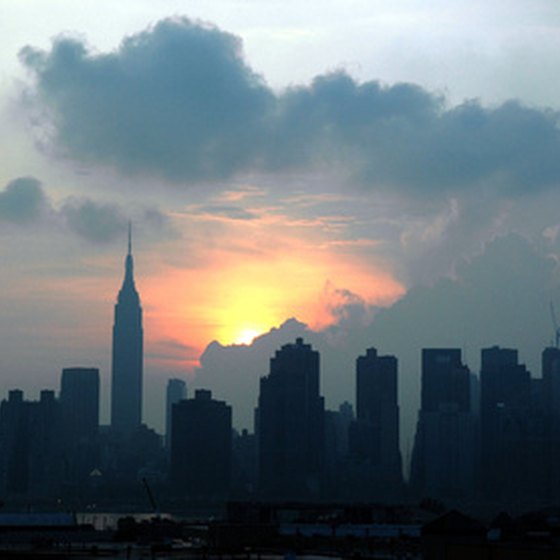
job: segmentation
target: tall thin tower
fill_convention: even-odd
[[[125,276],[115,307],[115,314],[113,330],[112,371],[111,427],[123,433],[129,433],[140,425],[142,420],[143,345],[142,312],[139,295],[134,284],[131,227],[129,222],[128,239],[128,252],[125,262]]]

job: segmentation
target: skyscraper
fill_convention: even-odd
[[[61,439],[61,425],[60,404],[55,398],[54,390],[41,390],[39,401],[25,401],[22,390],[11,390],[8,399],[0,402],[0,491],[3,496],[51,497],[59,495],[62,469],[63,464],[60,447]]]
[[[172,378],[168,380],[166,391],[166,420],[165,443],[166,447],[170,448],[171,438],[172,408],[174,404],[178,403],[178,402],[187,398],[187,388],[184,380]]]
[[[143,342],[142,313],[139,296],[134,283],[130,224],[129,226],[128,249],[125,264],[125,274],[123,283],[118,295],[115,311],[113,331],[112,372],[111,427],[123,433],[130,433],[142,423]]]
[[[74,367],[63,369],[61,378],[60,401],[65,422],[66,435],[73,445],[80,441],[93,441],[97,435],[99,423],[99,370],[95,368]]]
[[[62,446],[64,457],[64,480],[65,488],[74,496],[78,495],[85,487],[90,479],[89,475],[98,464],[98,456],[97,441],[99,422],[99,370],[95,368],[74,367],[63,369],[61,378],[60,399],[62,423],[61,432],[63,439]]]
[[[402,471],[399,444],[399,412],[397,390],[397,378],[398,362],[395,356],[380,356],[375,348],[369,348],[365,356],[358,357],[356,364],[356,391],[357,419],[352,425],[350,432],[351,451],[357,467],[361,469],[359,478],[361,491],[369,490],[376,496],[387,496],[400,490],[402,481]]]
[[[470,495],[474,489],[475,475],[474,455],[475,451],[475,418],[471,411],[470,400],[471,375],[468,367],[462,364],[460,349],[422,349],[421,407],[418,422],[411,467],[411,485],[416,492],[440,499],[456,499]]]
[[[545,406],[548,414],[558,418],[560,417],[560,348],[554,347],[547,347],[542,353],[542,377],[545,387]]]
[[[196,390],[194,399],[181,400],[172,406],[171,443],[171,477],[174,491],[191,497],[204,498],[225,498],[229,490],[231,475],[232,433],[232,409],[224,402],[213,399],[210,390]]]
[[[461,363],[461,349],[445,348],[443,349],[422,349],[422,356],[421,411],[426,412],[435,412],[449,405],[455,407],[460,411],[465,412],[470,411],[470,378],[468,368]]]
[[[530,373],[524,365],[518,363],[518,350],[494,347],[481,349],[481,397],[480,420],[481,462],[481,487],[486,498],[497,500],[521,499],[534,491],[530,465],[536,459],[538,445],[534,436],[537,419],[532,409],[534,388]],[[542,466],[542,459],[538,461]]]
[[[257,421],[259,460],[259,484],[261,492],[268,497],[281,497],[285,499],[301,499],[318,495],[321,490],[324,464],[324,401],[319,392],[319,354],[299,337],[294,344],[284,345],[270,361],[270,375],[261,378]]]

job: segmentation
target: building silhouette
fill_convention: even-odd
[[[524,469],[520,466],[520,435],[526,432],[527,413],[531,400],[531,377],[525,366],[518,363],[518,350],[494,346],[481,350],[481,369],[480,373],[481,393],[480,417],[481,469],[481,484],[484,495],[490,499],[501,499],[511,492],[514,486],[521,490],[520,484]],[[517,456],[517,461],[512,460]]]
[[[165,445],[168,450],[170,448],[171,440],[172,406],[182,400],[187,398],[187,387],[185,381],[181,379],[173,379],[168,380],[166,388],[166,414],[165,437]]]
[[[73,367],[63,369],[61,378],[60,399],[65,425],[66,438],[70,443],[89,442],[96,440],[99,426],[99,393],[100,389],[99,370],[95,368]]]
[[[542,351],[542,367],[543,405],[546,422],[546,451],[544,459],[546,464],[546,494],[551,500],[558,501],[560,497],[560,479],[557,474],[558,466],[560,462],[560,347],[548,347]]]
[[[196,390],[194,399],[182,400],[172,406],[171,445],[171,479],[173,491],[179,495],[202,499],[224,499],[228,494],[231,480],[232,456],[232,408],[222,401],[214,400],[209,390]]]
[[[66,494],[73,496],[79,495],[88,485],[90,481],[90,475],[98,465],[99,459],[98,440],[99,418],[99,393],[100,387],[99,370],[95,368],[72,367],[63,369],[61,379],[60,397],[59,398],[62,420],[61,432],[64,461],[64,482]]]
[[[425,412],[436,412],[446,405],[452,405],[460,411],[465,412],[470,410],[470,379],[467,368],[461,363],[461,349],[422,349],[421,409]]]
[[[11,390],[7,400],[3,400],[0,406],[0,491],[4,497],[11,496],[41,498],[51,498],[57,495],[60,485],[62,466],[61,439],[61,414],[59,402],[55,398],[54,390],[41,390],[39,401],[25,401],[22,390]]]
[[[298,338],[295,343],[282,346],[270,361],[270,372],[268,376],[261,378],[257,416],[259,490],[263,496],[271,498],[300,499],[317,497],[322,489],[324,470],[324,400],[319,393],[319,353],[303,342],[303,338]]]
[[[128,252],[125,262],[125,276],[115,307],[113,334],[112,361],[111,424],[112,428],[123,433],[129,433],[141,425],[142,419],[143,354],[143,344],[142,311],[139,296],[135,286],[133,272],[133,260],[131,244],[131,232],[129,227]]]
[[[460,349],[422,349],[421,407],[419,414],[411,467],[411,487],[419,495],[439,499],[459,499],[472,495],[475,485],[476,426],[474,415],[471,411],[470,400],[471,375],[468,367],[462,364]]]
[[[389,499],[400,494],[402,490],[402,467],[399,443],[398,362],[395,356],[379,356],[375,348],[369,348],[364,356],[358,357],[356,363],[356,395],[357,417],[350,430],[350,446],[353,463],[357,477],[357,486],[361,494],[367,493],[378,499]]]
[[[543,390],[545,398],[544,405],[548,414],[553,416],[560,417],[560,348],[554,347],[548,347],[543,350],[542,355],[542,378],[544,387]]]

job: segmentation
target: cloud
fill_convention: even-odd
[[[211,26],[195,23],[184,18],[164,20],[146,31],[125,39],[116,53],[92,54],[80,40],[65,38],[56,40],[49,54],[27,47],[21,51],[21,60],[36,73],[38,91],[51,109],[58,141],[71,155],[80,159],[107,162],[125,171],[154,172],[177,181],[214,179],[228,176],[237,169],[250,166],[255,149],[262,141],[263,128],[260,119],[264,116],[271,94],[258,77],[242,60],[240,40]]]
[[[0,194],[0,221],[18,225],[41,223],[41,227],[51,231],[61,227],[94,244],[105,244],[117,239],[122,239],[125,234],[128,221],[133,218],[136,225],[150,233],[150,238],[176,238],[178,234],[170,220],[168,215],[155,208],[136,209],[126,212],[120,205],[97,201],[87,197],[68,197],[56,203],[47,195],[41,182],[33,177],[20,177],[9,182]]]
[[[100,204],[88,199],[70,199],[63,206],[60,211],[69,229],[83,238],[94,243],[106,243],[113,240],[118,237],[124,237],[127,225],[127,221],[121,211],[117,206],[108,204]]]
[[[25,46],[19,57],[36,78],[36,95],[49,109],[55,144],[70,156],[80,160],[111,165],[126,173],[153,173],[181,184],[228,178],[240,172],[302,169],[337,169],[363,185],[395,188],[422,195],[429,193],[491,187],[509,195],[531,192],[557,185],[560,179],[560,150],[559,115],[554,112],[525,107],[513,100],[495,108],[485,108],[474,100],[449,109],[444,99],[410,83],[385,86],[376,81],[359,83],[343,72],[317,76],[309,86],[294,87],[276,94],[244,61],[240,39],[215,27],[182,18],[165,19],[145,31],[124,39],[119,48],[111,53],[96,53],[77,38],[58,37],[48,52]]]
[[[129,220],[133,223],[134,230],[139,229],[149,233],[149,239],[174,239],[178,237],[178,233],[167,215],[156,208],[126,210],[121,206],[116,204],[96,201],[85,197],[81,198],[69,197],[63,202],[58,214],[67,228],[80,237],[92,243],[99,244],[106,244],[118,239],[122,240],[125,236]]]
[[[0,194],[0,221],[5,221],[20,224],[27,224],[36,221],[41,218],[48,207],[48,201],[42,189],[41,184],[38,180],[32,177],[20,177],[9,182]]]
[[[198,212],[209,215],[232,220],[254,220],[259,216],[254,212],[238,206],[228,205],[205,205],[197,208]]]

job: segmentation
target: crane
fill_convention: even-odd
[[[558,326],[555,310],[554,306],[552,302],[550,302],[550,309],[552,321],[554,332],[554,336],[555,348],[559,348],[560,342],[560,329]]]
[[[151,505],[156,518],[159,518],[159,509],[155,500],[154,496],[147,480],[145,477],[142,477],[142,482],[145,488]]]

